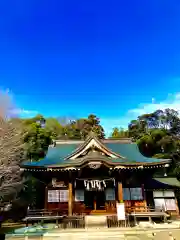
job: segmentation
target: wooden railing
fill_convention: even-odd
[[[58,209],[54,209],[54,211],[47,211],[46,209],[43,209],[39,210],[28,210],[26,218],[25,217],[24,222],[25,220],[27,227],[29,223],[33,224],[36,222],[42,224],[46,221],[50,222],[52,221],[56,221],[56,225],[60,228],[64,228],[62,229],[69,228],[84,228],[85,226],[85,217],[82,215],[74,215],[70,217],[66,215],[59,215],[59,213]]]
[[[64,229],[69,228],[85,228],[85,216],[81,215],[82,216],[77,216],[65,217],[61,222],[59,225],[59,227]]]
[[[85,228],[85,215],[87,214],[73,214],[73,216],[61,215],[59,215],[58,209],[54,209],[54,211],[47,211],[46,209],[42,209],[40,210],[29,210],[25,221],[29,223],[32,223],[37,222],[42,223],[45,221],[49,222],[54,221],[56,221],[56,225],[60,228]],[[160,209],[159,210],[152,208],[146,207],[147,211],[142,211],[141,206],[138,210],[136,206],[136,210],[131,208],[129,209],[130,213],[126,212],[125,216],[125,220],[118,220],[117,214],[115,213],[110,214],[112,213],[106,215],[106,223],[108,228],[115,227],[129,227],[137,225],[137,219],[145,218],[149,219],[150,222],[152,222],[152,218],[158,218],[165,221],[169,215],[164,212]]]
[[[107,213],[116,213],[116,201],[112,201],[114,202],[108,202],[105,204],[105,208]]]
[[[56,216],[61,214],[59,214],[59,209],[54,209],[50,210],[44,209],[37,209],[35,210],[27,210],[27,215],[28,217],[33,216],[49,216],[53,215],[51,216],[56,215]]]
[[[126,213],[139,212],[162,212],[163,210],[163,209],[150,207],[146,206],[145,207],[143,206],[137,206],[139,207],[136,206],[134,207],[125,207],[125,211]]]
[[[119,227],[128,227],[133,226],[134,222],[132,220],[131,222],[128,216],[127,215],[125,220],[118,220],[117,215],[110,215],[112,216],[107,216],[107,226],[108,228]]]

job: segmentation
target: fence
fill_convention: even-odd
[[[85,228],[85,216],[83,215],[77,215],[71,216],[63,215],[59,215],[59,213],[54,211],[53,212],[42,210],[36,210],[32,211],[28,211],[27,217],[22,220],[25,222],[27,227],[29,224],[29,223],[33,225],[35,223],[39,223],[43,225],[43,223],[48,222],[56,222],[56,225],[60,228],[64,228],[62,229],[69,228]]]
[[[73,216],[71,217],[66,217],[61,220],[63,221],[60,221],[58,225],[60,229],[61,228],[65,229],[68,228],[85,228],[85,217],[83,216]]]
[[[40,223],[47,222],[51,222],[55,221],[57,225],[61,228],[85,228],[85,215],[75,215],[71,216],[63,215],[59,215],[59,213],[54,211],[52,212],[44,210],[37,210],[35,211],[30,211],[27,216],[24,220],[27,224],[29,223],[42,222]],[[145,212],[139,212],[141,211],[136,212],[126,213],[126,217],[125,220],[121,220],[119,221],[117,217],[117,214],[108,215],[107,214],[105,223],[108,228],[117,227],[132,227],[138,224],[137,218],[139,220],[144,218],[149,219],[149,222],[152,223],[152,218],[157,220],[158,219],[161,221],[167,222],[167,218],[170,217],[169,215],[164,212],[160,211],[155,211],[153,208],[153,210]],[[97,224],[98,226],[98,221]]]
[[[125,220],[118,220],[117,215],[113,215],[111,216],[107,216],[107,226],[108,228],[119,227],[130,227],[134,226],[134,221],[132,221],[127,215]]]

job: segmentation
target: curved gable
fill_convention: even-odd
[[[94,134],[91,134],[83,144],[70,155],[66,157],[66,160],[74,160],[78,158],[84,154],[89,150],[97,149],[98,150],[108,157],[115,159],[120,158],[124,158],[124,157],[117,153],[113,151],[107,147],[100,141],[96,138]]]

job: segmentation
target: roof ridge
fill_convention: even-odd
[[[114,139],[100,139],[96,137],[97,139],[103,143],[114,143],[112,142],[117,143],[133,143],[131,139],[132,138],[128,138]],[[72,144],[83,143],[87,141],[87,139],[83,140],[72,139],[70,140],[55,140],[53,141],[57,144]]]

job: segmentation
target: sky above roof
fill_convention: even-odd
[[[180,109],[180,27],[180,1],[151,0],[123,1],[116,0],[110,1],[95,0],[91,1],[54,0],[50,1],[32,0],[9,0],[0,2],[0,88],[9,89],[13,95],[17,108],[17,112],[22,116],[32,116],[37,113],[41,113],[47,116],[67,116],[72,118],[85,117],[92,112],[101,118],[101,122],[108,134],[114,126],[127,127],[129,121],[135,118],[140,114],[167,107]]]

